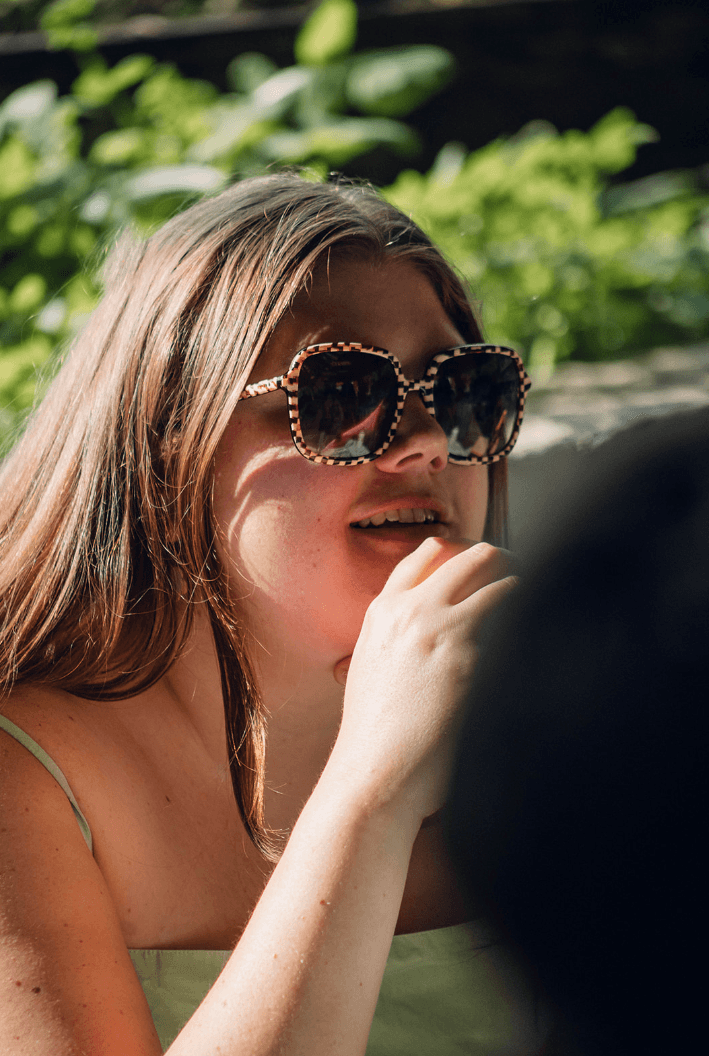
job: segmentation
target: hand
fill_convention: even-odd
[[[338,767],[379,802],[396,802],[421,819],[440,807],[445,791],[460,707],[467,697],[477,653],[475,643],[483,619],[517,581],[507,575],[507,554],[483,543],[471,547],[432,537],[396,566],[380,595],[369,606],[353,656],[339,662],[334,675],[347,678],[342,725],[328,768]]]

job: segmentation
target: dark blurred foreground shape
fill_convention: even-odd
[[[705,833],[709,659],[709,408],[640,423],[589,454],[571,495],[548,495],[546,531],[524,541],[528,569],[523,584],[492,628],[481,660],[462,738],[449,816],[454,851],[467,885],[484,899],[539,975],[540,985],[565,1016],[570,1037],[552,1051],[587,1056],[664,1056],[702,1051],[705,1047],[706,991]]]

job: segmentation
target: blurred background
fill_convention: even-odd
[[[284,166],[298,166],[313,180],[335,171],[371,180],[427,230],[466,278],[481,309],[486,338],[519,347],[535,380],[530,417],[515,455],[529,483],[536,455],[621,427],[635,416],[709,403],[709,8],[697,0],[622,0],[334,0],[290,4],[261,0],[0,0],[0,442],[5,450],[100,293],[100,270],[105,248],[126,223],[148,231],[180,208],[240,177]]]

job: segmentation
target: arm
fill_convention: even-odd
[[[159,1056],[161,1049],[142,990],[127,952],[118,917],[99,870],[86,845],[66,796],[46,769],[18,743],[0,731],[0,1052],[5,1056],[119,1056]]]
[[[506,588],[506,581],[492,583],[499,571],[498,557],[489,547],[468,549],[436,568],[457,549],[431,539],[397,567],[379,599],[371,606],[350,667],[341,732],[323,775],[294,828],[288,846],[224,972],[169,1051],[174,1056],[300,1056],[359,1056],[364,1050],[404,886],[411,849],[422,819],[440,805],[457,705],[468,681],[473,641],[481,615]],[[112,1056],[151,1056],[160,1051],[112,909],[90,857],[76,877],[80,835],[75,831],[71,853],[59,850],[58,897],[48,902],[39,892],[40,918],[24,896],[14,896],[20,925],[4,944],[7,951],[23,936],[28,951],[23,970],[35,962],[45,964],[48,980],[73,978],[50,992],[38,1009],[7,980],[4,1000],[16,1024],[31,1020],[35,1034],[32,1048],[14,1028],[0,1037],[8,1056],[30,1052],[58,1056],[82,1052]],[[64,847],[72,811],[62,803],[66,831],[56,840],[50,818],[42,834],[43,848]],[[90,901],[83,900],[83,885],[89,880]],[[93,968],[88,974],[79,963],[82,955]],[[76,954],[77,937],[83,935],[83,954]],[[59,800],[45,811],[60,812]],[[57,941],[70,932],[72,943]]]

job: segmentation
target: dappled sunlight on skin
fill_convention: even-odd
[[[397,562],[420,543],[418,539],[384,545],[380,537],[350,528],[351,509],[364,489],[383,502],[391,493],[391,481],[372,477],[372,467],[322,467],[306,461],[295,449],[288,433],[282,441],[252,452],[244,431],[235,426],[235,447],[224,442],[219,473],[230,480],[228,491],[232,508],[221,526],[234,591],[257,637],[264,618],[271,628],[285,620],[283,635],[288,642],[295,637],[306,648],[320,652],[328,639],[340,656],[352,650],[367,607],[380,592]],[[471,499],[476,500],[484,473],[479,467],[450,467],[450,471],[470,483]],[[428,531],[471,542],[480,537],[485,504],[478,514],[477,534],[431,525]],[[422,490],[419,482],[406,490]]]
[[[303,647],[319,651],[325,637],[338,642],[337,649],[350,645],[353,628],[355,639],[366,608],[385,582],[387,572],[380,567],[366,577],[348,558],[346,505],[323,501],[323,473],[327,473],[336,496],[338,477],[349,475],[351,491],[352,469],[314,466],[299,455],[288,436],[282,445],[274,444],[251,456],[238,468],[230,492],[236,505],[227,522],[224,543],[228,551],[232,582],[249,625],[257,630],[266,620],[270,629],[284,621],[282,641],[295,637]]]
[[[302,457],[292,442],[285,392],[273,391],[239,403],[215,456],[214,509],[220,548],[242,619],[256,648],[254,657],[270,715],[279,714],[278,727],[301,739],[305,725],[330,723],[342,700],[338,663],[353,653],[367,609],[397,564],[429,535],[475,540],[482,536],[487,504],[487,467],[449,465],[445,435],[416,394],[408,397],[394,443],[377,460],[360,466],[320,466]],[[332,262],[328,272],[316,276],[309,294],[301,294],[268,342],[249,379],[252,383],[282,374],[302,347],[323,341],[349,340],[391,349],[408,376],[421,377],[433,354],[462,343],[462,338],[443,309],[426,277],[402,261],[372,262],[344,259]],[[433,507],[441,523],[387,525],[369,530],[353,527],[378,509],[406,509]],[[269,736],[269,754],[274,755],[275,725]]]
[[[244,525],[259,504],[258,495],[260,474],[264,471],[268,472],[277,460],[287,460],[289,465],[293,462],[287,445],[272,444],[260,452],[255,453],[235,479],[232,493],[237,505],[227,523],[221,525],[222,537],[222,545],[230,552],[239,552],[239,541]],[[254,580],[248,576],[248,561],[242,554],[239,560],[230,565],[231,585],[238,595],[242,582],[246,589],[246,597],[254,587]],[[276,503],[275,499],[269,500],[264,501]]]

